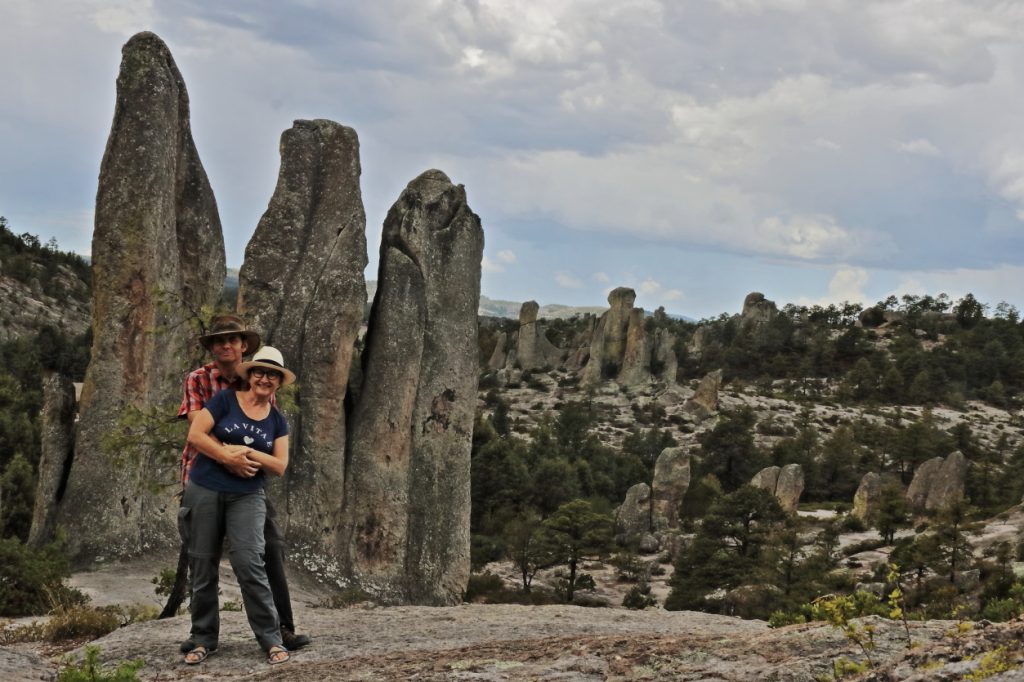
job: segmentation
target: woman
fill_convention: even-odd
[[[196,646],[185,655],[185,664],[198,664],[217,649],[219,632],[218,570],[223,539],[228,538],[230,562],[241,587],[245,611],[250,625],[270,664],[284,663],[290,656],[282,644],[278,618],[267,579],[263,558],[265,546],[263,534],[266,512],[264,482],[266,474],[282,476],[288,464],[288,426],[284,417],[270,402],[278,389],[295,381],[295,374],[286,368],[280,351],[264,345],[249,362],[240,363],[239,374],[249,382],[245,390],[226,389],[214,395],[191,423],[187,441],[200,452],[191,469],[178,518],[188,542],[193,580],[191,604],[192,627],[191,638]]]

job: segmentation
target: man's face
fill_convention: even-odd
[[[216,337],[212,342],[210,348],[215,359],[218,363],[227,364],[235,364],[241,362],[243,356],[247,349],[244,340],[240,334],[227,334]]]

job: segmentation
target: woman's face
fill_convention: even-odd
[[[273,395],[282,384],[283,378],[283,374],[275,370],[262,367],[252,367],[248,373],[248,380],[252,391],[258,396],[268,396]]]

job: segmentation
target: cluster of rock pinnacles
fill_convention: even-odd
[[[295,408],[288,410],[293,444],[288,476],[270,488],[296,564],[327,581],[360,588],[384,603],[450,604],[460,602],[470,571],[470,452],[478,370],[476,338],[483,236],[480,220],[468,207],[465,191],[439,170],[428,170],[409,183],[385,218],[378,279],[359,372],[353,371],[366,296],[363,271],[368,262],[356,131],[328,120],[298,121],[282,134],[280,171],[275,192],[247,247],[241,271],[238,310],[268,343],[279,348],[300,379]],[[32,542],[46,542],[59,526],[66,530],[66,547],[78,565],[177,547],[177,442],[156,451],[114,437],[134,433],[126,414],[173,416],[185,373],[205,360],[189,320],[219,304],[226,272],[224,243],[215,199],[192,138],[186,87],[165,43],[149,32],[133,36],[123,47],[114,118],[100,172],[92,250],[94,284],[92,353],[79,404],[79,419],[72,438],[67,381],[50,378],[40,485]]]

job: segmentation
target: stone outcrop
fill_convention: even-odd
[[[55,372],[46,372],[43,377],[43,405],[40,416],[40,434],[41,450],[32,523],[28,543],[34,546],[41,546],[54,536],[54,524],[59,494],[73,456],[74,443],[75,397],[74,386],[70,378]]]
[[[772,320],[778,313],[777,307],[774,301],[768,300],[761,292],[752,292],[745,297],[741,314],[743,321],[755,324],[761,324]]]
[[[133,555],[153,546],[177,544],[176,504],[170,495],[159,495],[153,490],[174,484],[177,474],[177,459],[141,446],[108,453],[103,440],[120,431],[119,418],[127,408],[169,409],[181,394],[182,370],[197,363],[201,356],[188,322],[191,314],[219,301],[225,275],[224,247],[215,200],[190,132],[188,94],[167,46],[153,33],[139,33],[123,46],[113,123],[101,165],[92,246],[93,283],[91,360],[83,386],[75,453],[56,521],[67,528],[68,552],[79,561]]]
[[[719,394],[722,382],[722,370],[719,369],[709,373],[701,380],[693,396],[684,403],[684,410],[701,418],[706,418],[718,410]]]
[[[674,383],[676,366],[674,351],[675,337],[665,329],[648,329],[643,309],[632,307],[636,297],[633,289],[621,287],[610,292],[608,299],[610,309],[603,314],[596,324],[591,340],[588,359],[582,374],[582,383],[586,386],[593,386],[609,378],[627,386],[640,385],[655,378]]]
[[[651,493],[651,525],[653,530],[657,532],[678,528],[679,524],[679,508],[689,486],[691,474],[690,457],[688,450],[682,447],[665,448],[656,460]]]
[[[766,490],[775,496],[784,510],[791,513],[795,513],[804,488],[804,476],[801,465],[796,464],[789,464],[782,467],[772,466],[761,470],[751,479],[751,485]]]
[[[617,508],[615,516],[617,532],[626,539],[637,539],[641,536],[651,531],[651,487],[644,483],[638,483],[628,489],[623,504]]]
[[[936,457],[920,464],[916,470],[907,492],[907,499],[915,510],[933,511],[946,508],[963,498],[968,461],[959,451],[955,451],[946,458]]]
[[[517,335],[517,339],[515,347],[515,362],[522,370],[531,370],[556,366],[561,363],[564,353],[550,342],[546,336],[542,325],[538,320],[539,305],[534,301],[527,301],[522,306],[519,317],[520,326]]]
[[[496,371],[505,367],[508,359],[508,347],[509,341],[507,332],[502,331],[497,334],[495,347],[487,363],[487,369],[491,371]]]
[[[278,517],[283,520],[293,552],[326,551],[333,556],[341,550],[334,544],[340,531],[345,473],[346,419],[344,405],[354,346],[367,299],[363,271],[366,265],[365,215],[361,197],[359,143],[355,130],[327,120],[297,121],[280,136],[281,162],[276,189],[251,239],[240,271],[238,308],[252,326],[262,333],[264,343],[278,348],[299,379],[295,411],[289,415],[292,449],[287,476],[270,487],[271,494],[279,498]]]
[[[363,390],[351,418],[345,503],[346,526],[338,545],[349,550],[348,570],[354,583],[384,601],[450,605],[460,602],[469,574],[470,451],[478,372],[477,317],[483,236],[479,218],[468,208],[464,187],[453,184],[441,171],[429,170],[410,182],[389,212],[384,225],[378,280],[366,341]]]
[[[873,515],[882,496],[883,480],[881,474],[870,472],[863,476],[854,496],[852,515],[866,522]]]

